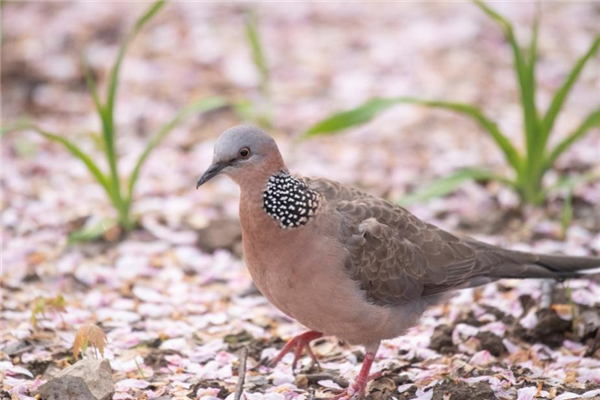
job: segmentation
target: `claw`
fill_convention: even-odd
[[[367,382],[361,382],[357,381],[346,389],[340,394],[328,399],[329,400],[337,400],[358,399],[363,398],[366,390]]]
[[[323,336],[322,332],[309,331],[295,337],[287,343],[277,356],[273,360],[268,363],[268,366],[272,368],[276,366],[284,357],[288,353],[293,349],[294,353],[294,360],[292,364],[293,371],[295,370],[298,362],[302,354],[302,350],[306,349],[314,364],[320,365],[310,347],[310,342]]]
[[[368,382],[381,376],[381,372],[379,372],[369,375],[370,369],[375,357],[375,352],[367,352],[361,370],[354,383],[349,386],[344,392],[329,399],[330,400],[339,400],[363,398],[365,393],[366,387]]]
[[[362,385],[358,383],[351,385],[340,394],[328,399],[331,400],[344,400],[362,398],[364,394],[366,387],[366,383]]]

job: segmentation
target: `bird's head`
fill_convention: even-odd
[[[227,175],[240,185],[246,182],[250,183],[254,180],[269,176],[285,167],[278,148],[273,138],[257,127],[244,125],[231,127],[220,135],[215,144],[212,164],[197,182],[197,188],[216,176],[220,174]]]

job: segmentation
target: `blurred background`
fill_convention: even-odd
[[[240,234],[237,220],[238,188],[228,179],[217,179],[196,192],[194,183],[210,163],[213,145],[220,132],[239,123],[259,124],[275,137],[292,172],[338,180],[394,201],[431,188],[407,206],[416,215],[442,227],[513,248],[596,256],[600,253],[600,60],[598,56],[599,2],[489,3],[491,7],[511,22],[526,59],[536,16],[541,7],[535,95],[541,119],[580,58],[590,53],[554,123],[547,145],[548,152],[586,124],[585,130],[545,173],[538,201],[523,202],[523,193],[486,175],[475,181],[461,178],[443,179],[467,168],[482,168],[512,179],[513,171],[487,130],[466,115],[438,108],[401,103],[334,134],[306,134],[317,124],[343,110],[355,109],[374,97],[391,98],[406,96],[471,104],[483,110],[519,152],[526,153],[523,114],[511,48],[498,22],[469,2],[351,3],[168,3],[140,19],[153,4],[137,2],[2,2],[2,310],[2,347],[28,342],[27,351],[5,353],[5,391],[29,396],[69,358],[77,327],[91,320],[109,336],[105,351],[118,379],[136,379],[146,384],[123,384],[115,398],[141,398],[141,393],[202,397],[198,380],[215,379],[231,394],[237,347],[223,338],[245,331],[257,347],[256,363],[274,336],[286,338],[301,328],[285,318],[261,298],[243,296],[252,285],[240,259]],[[434,328],[457,317],[439,309],[412,338],[426,348]],[[30,318],[40,297],[49,303],[63,295],[67,313],[49,311],[36,330]],[[540,289],[533,284],[509,295],[490,289],[484,302],[514,304],[525,294],[537,299]],[[598,311],[599,285],[585,281],[574,288],[576,301]],[[67,139],[95,163],[106,181],[105,188],[80,159],[51,133]],[[127,191],[140,156],[149,148],[156,144],[139,170],[134,190]],[[118,78],[111,77],[120,47],[130,37]],[[277,386],[272,379],[250,387],[249,393],[264,393]],[[98,113],[89,86],[97,86],[102,113]],[[114,108],[108,106],[111,79],[116,85]],[[590,380],[600,384],[597,374],[578,381],[585,388]],[[471,307],[473,298],[462,296],[456,303]],[[348,351],[334,346],[320,353]],[[187,115],[176,114],[192,103]],[[19,365],[31,373],[15,372]],[[111,162],[119,167],[113,177]]]

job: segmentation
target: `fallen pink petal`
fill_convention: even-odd
[[[324,2],[8,2],[2,4],[1,290],[0,399],[43,400],[93,399],[79,392],[61,399],[71,388],[95,388],[94,399],[309,400],[345,395],[379,400],[536,399],[600,399],[600,277],[589,260],[540,257],[539,253],[591,258],[600,256],[600,44],[598,3],[406,2],[369,4]],[[273,138],[282,160],[269,153],[272,164],[253,164],[255,144],[222,139],[232,127],[241,125],[261,128],[239,128],[234,138]],[[346,317],[335,335],[316,335],[273,362],[289,340],[310,330],[320,333]],[[256,170],[267,175],[254,202],[245,200]],[[362,308],[379,311],[397,308],[405,311],[378,320]],[[467,263],[470,250],[480,255],[476,263]],[[394,324],[400,334],[379,334]],[[272,273],[276,265],[293,273]],[[377,340],[353,340],[362,334]]]

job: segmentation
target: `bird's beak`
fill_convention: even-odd
[[[197,186],[196,187],[197,189],[202,185],[219,174],[224,168],[228,166],[228,164],[224,162],[218,162],[213,164],[206,170],[206,171],[197,182]]]

